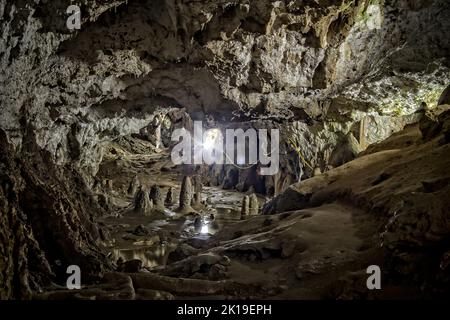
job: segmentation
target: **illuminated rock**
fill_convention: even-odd
[[[181,188],[179,199],[179,207],[178,211],[185,213],[194,212],[194,210],[191,205],[191,201],[193,197],[193,188],[190,177],[188,176],[184,176]]]
[[[249,214],[252,215],[257,215],[259,212],[259,204],[258,199],[255,193],[254,193],[249,196]]]
[[[241,214],[241,218],[244,218],[249,215],[250,211],[250,206],[249,208],[250,203],[250,199],[249,196],[245,195],[242,201]]]

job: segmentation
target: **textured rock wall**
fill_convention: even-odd
[[[30,298],[32,291],[38,291],[44,286],[48,286],[52,280],[64,284],[68,265],[76,264],[82,269],[84,282],[99,276],[108,267],[107,258],[96,248],[101,240],[93,216],[101,210],[96,206],[92,194],[86,189],[82,178],[73,167],[55,167],[48,152],[40,149],[35,143],[31,129],[25,137],[20,156],[7,141],[4,131],[0,129],[0,144],[2,152],[0,158],[0,218],[2,226],[0,230],[0,276],[2,285],[0,289],[0,299]]]
[[[81,1],[83,23],[80,31],[70,32],[65,28],[67,1],[55,3],[40,1],[5,2],[0,3],[0,16],[2,28],[1,55],[2,84],[0,124],[15,145],[20,145],[21,134],[19,120],[24,111],[36,128],[37,143],[52,153],[59,164],[67,161],[71,153],[80,154],[80,165],[95,173],[101,154],[98,149],[102,140],[136,131],[151,119],[151,114],[160,107],[185,107],[194,118],[201,118],[206,114],[213,114],[220,119],[245,120],[249,118],[290,119],[320,119],[357,110],[394,115],[407,114],[419,108],[422,102],[430,104],[449,80],[448,63],[449,41],[445,34],[449,27],[447,1],[338,1],[165,1]],[[74,143],[82,146],[81,151],[71,151]],[[350,114],[357,122],[363,114]]]

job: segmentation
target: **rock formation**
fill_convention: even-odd
[[[439,98],[437,105],[450,105],[450,85],[448,85],[445,90],[444,90]]]
[[[241,211],[241,218],[243,219],[247,217],[250,213],[250,199],[248,195],[244,196],[242,200]]]
[[[103,194],[99,194],[97,197],[97,201],[100,207],[104,209],[105,211],[109,211],[110,209],[110,200],[108,196],[109,195]]]
[[[136,174],[132,180],[129,185],[127,191],[128,194],[131,195],[135,195],[138,190],[138,189],[140,186],[140,182],[138,177]]]
[[[203,226],[203,220],[201,216],[200,215],[196,215],[195,220],[194,218],[194,223],[193,223],[195,231],[198,232],[200,232]]]
[[[62,270],[73,263],[73,255],[76,254],[78,264],[83,271],[86,281],[97,276],[103,271],[110,269],[111,265],[98,247],[99,234],[97,226],[89,216],[89,212],[99,211],[77,172],[69,166],[59,167],[54,165],[49,154],[34,143],[34,136],[27,137],[20,157],[8,142],[5,132],[0,129],[0,165],[2,169],[0,175],[0,200],[1,216],[0,239],[1,261],[0,265],[2,281],[0,292],[0,299],[29,299],[36,292],[57,279],[65,279]],[[59,259],[59,266],[55,263],[55,259]],[[27,134],[34,134],[31,129]]]
[[[197,175],[193,177],[193,188],[194,192],[192,206],[197,209],[201,207],[202,205],[201,200],[202,202],[202,191],[203,187],[200,176]]]
[[[165,204],[166,206],[170,206],[173,205],[174,201],[174,188],[170,186],[167,192],[165,200]]]
[[[111,192],[113,189],[113,180],[109,179],[106,179],[102,181],[102,185],[103,185],[105,191]]]
[[[161,120],[159,116],[156,116],[152,121],[147,127],[147,139],[151,142],[152,142],[156,149],[160,148],[162,142],[161,139]]]
[[[248,211],[250,215],[258,215],[259,213],[259,202],[257,197],[255,193],[252,193],[249,197],[249,209]]]
[[[194,210],[191,205],[191,200],[192,202],[194,192],[190,177],[188,176],[184,176],[183,179],[180,192],[179,199],[179,207],[178,211],[185,213],[194,212]]]
[[[152,200],[150,200],[148,191],[146,191],[144,187],[141,186],[137,192],[134,198],[134,211],[145,216],[147,216],[151,215],[153,208],[153,204]]]
[[[164,202],[161,191],[160,187],[156,185],[152,185],[150,190],[149,197],[152,202],[154,206],[154,209],[158,211],[163,212],[165,208],[164,207]]]

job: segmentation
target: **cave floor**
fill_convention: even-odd
[[[101,178],[113,180],[113,188],[110,192],[112,207],[111,216],[103,218],[99,221],[111,235],[112,242],[105,243],[104,250],[114,260],[130,261],[137,258],[144,263],[140,273],[155,273],[172,277],[213,281],[226,280],[250,286],[250,292],[235,292],[231,294],[211,294],[199,292],[187,295],[179,294],[176,298],[221,298],[226,297],[243,298],[316,299],[325,298],[334,290],[343,290],[346,281],[363,281],[365,286],[365,268],[382,260],[382,255],[376,248],[376,226],[365,213],[348,203],[336,201],[316,208],[306,209],[274,216],[256,216],[240,221],[240,209],[243,193],[225,190],[218,187],[204,187],[202,199],[208,206],[197,211],[205,216],[212,212],[216,215],[216,228],[203,235],[193,225],[195,215],[181,215],[176,212],[177,205],[168,206],[163,214],[159,213],[149,217],[133,213],[133,196],[125,194],[129,183],[137,174],[144,185],[159,184],[164,195],[169,187],[176,188],[175,199],[177,199],[182,176],[176,168],[170,167],[169,155],[162,150],[152,156],[134,154],[129,156],[119,145],[113,145],[109,155],[105,158],[100,171]],[[227,263],[202,261],[208,255],[215,257],[227,257]],[[266,200],[260,197],[260,205]]]
[[[277,199],[283,205],[295,205],[298,209],[275,214],[250,216],[242,220],[240,216],[240,206],[244,194],[215,187],[203,187],[203,205],[195,214],[181,214],[176,211],[182,176],[180,169],[171,166],[168,153],[163,150],[146,152],[152,146],[145,141],[129,139],[126,145],[113,143],[104,158],[98,174],[101,179],[112,182],[103,183],[101,192],[108,195],[108,215],[97,219],[104,233],[102,249],[116,265],[115,271],[104,276],[103,284],[89,285],[77,293],[77,298],[116,299],[255,299],[394,299],[420,297],[420,289],[406,283],[398,284],[389,280],[382,289],[368,293],[366,282],[369,276],[366,271],[370,265],[385,265],[386,251],[379,243],[385,227],[385,218],[371,210],[363,208],[372,202],[375,209],[386,198],[386,206],[394,204],[391,200],[393,193],[400,200],[413,195],[419,178],[416,174],[427,160],[440,166],[431,167],[429,177],[442,176],[442,170],[448,167],[448,159],[441,156],[448,153],[448,146],[430,142],[414,148],[420,134],[417,127],[413,127],[376,146],[369,148],[367,154],[347,164],[293,186],[291,194]],[[154,213],[147,217],[133,212],[133,197],[126,192],[136,174],[145,187],[156,184],[160,186],[164,196],[169,186],[175,189],[175,204],[166,207],[164,213]],[[207,217],[213,212],[217,218],[210,225],[208,232],[203,234],[193,221],[197,216]],[[388,169],[394,173],[386,181],[378,179]],[[301,204],[303,194],[314,194],[306,205]],[[56,293],[47,293],[43,298],[54,298]],[[267,200],[260,196],[260,206]],[[400,189],[397,174],[404,187]]]
[[[177,246],[180,241],[190,241],[207,242],[225,226],[241,221],[240,210],[243,194],[232,190],[227,190],[212,186],[204,186],[202,193],[202,206],[196,209],[196,213],[186,214],[177,213],[180,188],[182,177],[179,168],[171,168],[169,154],[164,150],[159,150],[151,156],[144,154],[128,154],[118,145],[113,145],[110,154],[105,157],[100,174],[103,179],[112,180],[114,187],[107,192],[111,203],[109,215],[98,219],[99,223],[109,231],[112,240],[104,244],[105,253],[116,259],[120,258],[124,260],[139,259],[143,262],[143,267],[149,270],[155,267],[164,266],[167,262],[167,256]],[[174,204],[166,205],[164,213],[154,213],[150,216],[144,216],[134,212],[133,207],[133,195],[127,194],[128,183],[137,175],[142,183],[148,190],[151,185],[156,184],[161,187],[162,194],[165,195],[171,186],[174,190]],[[200,230],[194,227],[194,219],[198,216],[207,217],[212,212],[215,216],[214,225],[209,227],[207,234],[201,234]],[[135,142],[146,145],[151,148],[150,144],[136,139]],[[260,206],[264,203],[265,198],[259,197]],[[143,228],[147,234],[141,232],[135,228]],[[116,156],[121,153],[121,157]]]

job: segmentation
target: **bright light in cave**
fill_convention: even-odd
[[[211,129],[206,132],[205,133],[203,141],[203,147],[204,149],[211,150],[216,144],[217,140],[220,136],[220,130],[218,129]]]
[[[203,234],[207,234],[209,233],[209,229],[207,224],[204,224],[201,229],[200,233]]]

